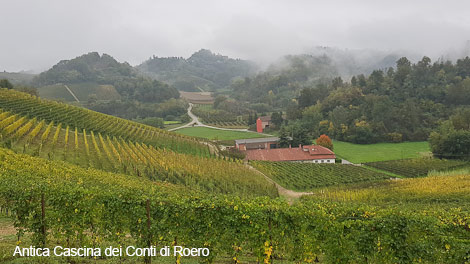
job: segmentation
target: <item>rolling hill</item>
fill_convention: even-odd
[[[3,89],[0,92],[0,131],[2,144],[16,151],[53,160],[61,160],[87,168],[95,168],[111,172],[115,172],[142,177],[152,180],[165,181],[216,193],[235,193],[242,196],[262,195],[277,196],[277,190],[261,176],[251,171],[241,163],[218,158],[210,149],[209,143],[204,143],[192,138],[152,127],[65,104],[43,100],[15,91]]]
[[[119,96],[123,99],[136,100],[142,102],[158,103],[173,98],[179,98],[178,90],[164,83],[144,77],[140,74],[131,66],[127,63],[121,63],[117,61],[109,55],[105,54],[100,55],[96,52],[92,52],[73,59],[61,61],[48,70],[38,75],[32,80],[32,84],[37,87],[41,95],[51,98],[56,98],[64,92],[60,89],[62,85],[72,86],[73,93],[80,95],[78,100],[86,100],[91,96],[95,96],[99,99],[108,100],[112,100]],[[63,100],[71,100],[67,95]],[[110,93],[106,91],[113,91]]]
[[[178,89],[184,91],[200,91],[199,88],[205,91],[211,91],[224,88],[229,85],[234,78],[250,76],[256,72],[257,68],[253,62],[237,59],[233,59],[223,55],[215,54],[208,50],[202,49],[186,59],[181,57],[169,57],[167,58],[153,57],[146,61],[136,67],[139,71],[152,78],[169,83]]]
[[[365,259],[372,259],[376,263],[413,263],[412,259],[419,259],[421,263],[462,263],[468,255],[468,212],[453,205],[468,203],[468,176],[450,176],[385,182],[376,188],[362,188],[319,190],[315,196],[305,198],[291,205],[284,200],[265,197],[249,198],[240,198],[234,195],[216,195],[166,183],[154,182],[140,177],[83,168],[64,162],[50,161],[0,148],[0,205],[13,213],[15,229],[19,231],[16,235],[2,236],[2,252],[12,251],[18,245],[31,244],[40,246],[73,245],[86,245],[90,247],[104,247],[110,244],[118,244],[124,248],[137,245],[156,245],[160,247],[171,245],[209,249],[211,255],[197,258],[201,262],[217,263],[245,259],[250,262],[271,263],[271,255],[277,262],[290,263],[299,263],[299,257],[307,263],[361,263]],[[52,256],[50,260],[59,263],[70,262],[85,263],[86,257],[60,257]],[[18,259],[10,254],[2,254],[0,259],[4,263],[15,263]],[[145,260],[150,263],[149,258],[138,258],[125,255],[119,261],[133,262]],[[99,263],[113,263],[117,259],[110,257],[99,259]],[[450,200],[450,207],[436,208],[439,204],[444,206]],[[39,262],[39,256],[27,260]],[[162,258],[152,257],[157,264]]]
[[[171,149],[179,152],[197,155],[201,153],[207,153],[207,146],[193,138],[170,132],[150,126],[93,111],[63,103],[38,98],[25,93],[4,89],[0,89],[0,108],[4,111],[16,115],[24,116],[26,118],[36,118],[49,123],[51,122],[65,126],[70,126],[71,129],[88,130],[107,135],[119,137],[130,140],[138,141],[158,147]]]
[[[39,97],[57,100],[62,100],[68,102],[78,101],[83,102],[91,99],[100,100],[119,100],[122,98],[113,85],[101,85],[96,83],[90,82],[82,82],[84,83],[71,84],[67,85],[63,84],[58,84],[43,86],[38,88]]]
[[[18,263],[18,258],[6,253],[18,246],[50,247],[71,245],[103,248],[113,244],[123,246],[180,245],[211,250],[211,255],[197,258],[198,262],[214,263],[243,260],[262,263],[282,262],[287,263],[362,263],[366,259],[378,263],[412,263],[414,259],[427,263],[462,263],[468,254],[469,211],[463,205],[468,203],[469,175],[459,175],[397,181],[387,180],[348,186],[335,186],[312,190],[316,194],[291,203],[279,197],[276,188],[260,174],[242,163],[218,158],[208,153],[208,146],[206,142],[65,104],[41,99],[17,91],[0,89],[0,221],[9,228],[1,231],[0,258],[1,263]],[[83,263],[91,260],[83,257],[52,257],[50,261],[58,263],[68,262]],[[133,262],[150,259],[124,256],[118,261]],[[112,263],[118,260],[109,256],[95,260],[100,263]],[[26,260],[40,262],[38,256]],[[157,264],[162,258],[151,257]]]
[[[9,72],[3,71],[5,72],[0,72],[0,79],[7,79],[12,83],[16,85],[29,85],[33,79],[36,75],[28,72]]]

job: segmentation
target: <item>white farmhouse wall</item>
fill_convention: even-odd
[[[306,160],[296,161],[291,161],[293,162],[304,163],[308,163],[325,164],[333,164],[335,163],[335,159],[318,159],[316,160]]]

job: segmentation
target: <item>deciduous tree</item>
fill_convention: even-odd
[[[333,150],[333,144],[331,140],[327,135],[323,134],[318,138],[316,140],[316,144],[327,148],[331,150]]]

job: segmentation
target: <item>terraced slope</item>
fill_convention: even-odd
[[[108,115],[82,108],[54,101],[46,100],[24,93],[5,89],[0,89],[0,109],[16,114],[29,118],[35,118],[38,120],[43,120],[47,123],[52,122],[56,124],[60,124],[64,127],[68,126],[72,129],[91,131],[105,135],[121,137],[127,140],[131,140],[144,143],[159,148],[165,148],[182,153],[196,155],[209,156],[209,150],[207,145],[194,138],[170,132],[150,126]]]
[[[205,152],[198,155],[193,155],[178,153],[169,149],[158,148],[138,141],[133,141],[120,137],[105,135],[91,130],[72,128],[61,123],[47,122],[36,118],[30,119],[24,116],[0,111],[0,144],[19,152],[52,160],[61,160],[88,168],[90,167],[112,172],[117,172],[146,178],[152,180],[164,181],[187,186],[191,188],[226,194],[232,193],[242,196],[277,196],[277,189],[261,176],[250,170],[240,162],[228,161],[218,158],[204,156]],[[152,142],[151,134],[143,138]]]

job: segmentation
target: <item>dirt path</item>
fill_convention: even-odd
[[[314,193],[310,192],[299,192],[287,189],[283,187],[277,183],[260,171],[253,167],[247,163],[245,165],[250,169],[265,177],[266,180],[275,185],[278,190],[280,196],[282,196],[286,198],[291,202],[293,202],[293,200],[297,199],[304,195],[311,195]]]
[[[80,102],[78,98],[76,96],[68,86],[64,84],[64,86],[73,97],[77,102]]]

